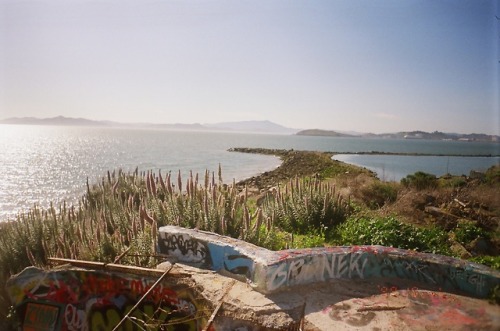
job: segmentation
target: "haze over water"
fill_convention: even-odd
[[[233,179],[240,180],[275,168],[281,163],[277,157],[251,154],[228,152],[231,147],[254,147],[305,150],[329,151],[342,153],[379,151],[384,152],[481,155],[500,155],[500,143],[475,143],[444,141],[400,140],[320,137],[239,133],[173,131],[107,128],[0,125],[0,220],[12,219],[15,214],[36,204],[46,208],[52,200],[57,205],[64,200],[75,204],[85,192],[87,177],[91,184],[99,181],[109,171],[121,169],[126,172],[133,172],[136,167],[141,171],[151,170],[165,174],[170,171],[175,177],[179,169],[185,178],[190,170],[201,175],[207,170],[216,173],[221,163],[223,180],[229,184]],[[489,166],[500,163],[500,158],[446,158],[445,166],[433,167],[437,162],[437,157],[418,157],[420,170],[441,175],[447,171],[453,174],[468,174],[471,169],[486,170]],[[381,179],[396,180],[401,176],[417,171],[408,168],[398,157],[383,156],[382,172],[378,172]],[[359,162],[352,157],[364,157],[371,162],[375,159],[370,156],[350,155],[346,161],[364,165],[377,171],[376,166]]]

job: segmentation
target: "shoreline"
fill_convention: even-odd
[[[392,152],[388,152],[373,151],[369,152],[330,152],[334,155],[377,155],[400,156],[426,156],[447,157],[500,157],[500,154],[455,154],[433,153],[414,153]]]
[[[240,188],[249,187],[260,191],[268,189],[288,180],[298,177],[310,176],[317,177],[321,177],[324,172],[328,171],[332,173],[357,175],[363,172],[375,177],[375,173],[366,168],[331,159],[335,154],[331,152],[290,150],[280,149],[250,148],[230,148],[228,152],[253,153],[267,155],[273,155],[280,158],[282,162],[276,169],[258,174],[235,183]]]
[[[235,147],[228,150],[230,152],[237,152],[258,154],[269,155],[276,155],[274,156],[286,155],[288,151],[301,152],[313,152],[324,153],[334,155],[375,155],[408,156],[438,156],[461,157],[500,157],[500,154],[464,154],[442,153],[416,153],[394,152],[373,151],[365,152],[348,152],[326,151],[298,150],[290,149],[291,150],[281,149],[255,148],[243,147]]]

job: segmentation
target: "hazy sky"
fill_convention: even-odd
[[[412,130],[500,134],[499,78],[500,74],[500,6],[498,0],[375,0],[277,1],[267,0],[237,1],[157,1],[11,0],[0,0],[0,118],[32,116],[41,117],[63,116],[127,122],[186,123],[209,123],[246,120],[269,120],[288,127],[345,130],[379,133]]]

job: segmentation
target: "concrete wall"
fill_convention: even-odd
[[[47,271],[31,267],[10,279],[6,287],[12,303],[16,308],[17,314],[23,325],[23,330],[69,330],[73,331],[112,330],[151,287],[159,277],[142,276],[125,273],[68,268]],[[155,287],[142,303],[130,315],[132,319],[127,319],[120,330],[150,330],[141,323],[174,323],[168,330],[200,330],[207,322],[211,307],[195,292],[195,286],[167,279]]]
[[[237,278],[246,280],[257,290],[264,293],[274,292],[292,286],[326,281],[339,278],[357,279],[382,278],[397,278],[417,281],[429,286],[446,291],[455,291],[475,297],[485,298],[495,286],[500,285],[500,273],[482,265],[448,257],[380,246],[362,246],[322,248],[295,250],[270,251],[242,241],[206,232],[172,226],[166,226],[159,229],[158,248],[160,253],[175,258],[179,261],[199,267],[227,273]]]

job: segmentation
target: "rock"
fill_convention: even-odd
[[[474,240],[470,243],[467,246],[472,254],[476,256],[479,255],[490,255],[491,253],[491,243],[487,239],[480,237]]]
[[[454,256],[458,256],[462,259],[468,259],[472,257],[472,255],[464,246],[459,243],[455,241],[451,244],[450,248]]]

